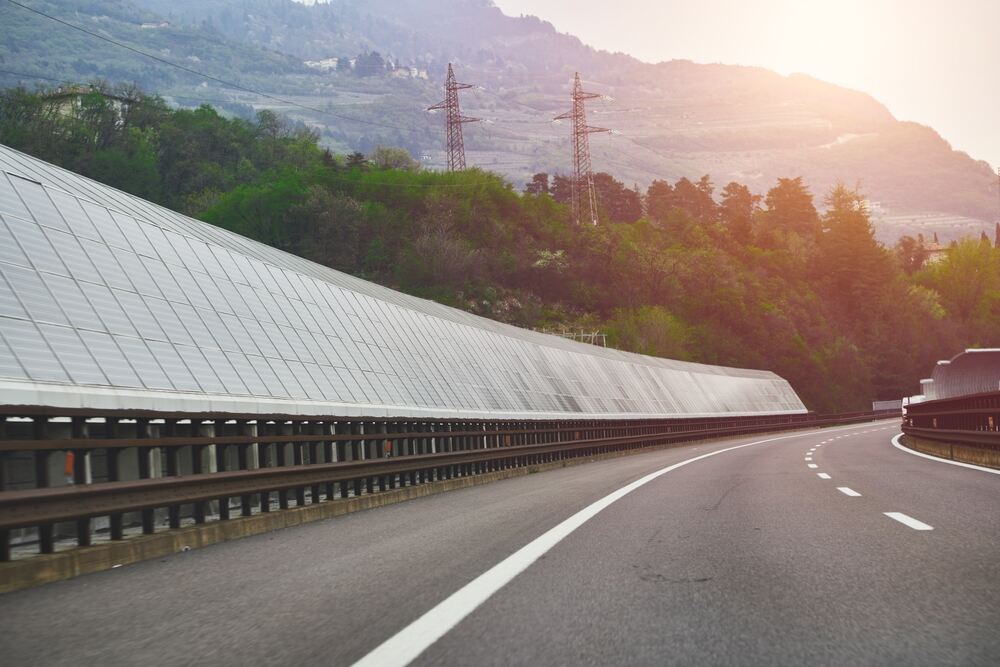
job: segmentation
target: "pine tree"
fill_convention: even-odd
[[[803,182],[801,176],[793,179],[779,177],[777,185],[768,191],[765,200],[768,224],[778,230],[797,233],[802,236],[816,236],[820,230],[819,216],[813,204],[813,196]]]

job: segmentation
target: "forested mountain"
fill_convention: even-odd
[[[441,118],[422,111],[438,99],[446,62],[455,62],[459,78],[482,86],[462,98],[467,112],[492,122],[467,128],[468,161],[523,183],[534,173],[568,171],[568,128],[549,121],[568,106],[568,87],[574,71],[583,72],[587,87],[615,98],[613,102],[596,101],[589,107],[593,124],[614,128],[621,134],[593,138],[594,166],[645,188],[653,179],[709,176],[716,184],[739,180],[760,195],[779,177],[802,176],[820,193],[838,182],[859,183],[887,216],[934,214],[991,220],[996,214],[995,178],[987,165],[953,149],[929,127],[898,121],[872,97],[799,75],[786,77],[758,68],[697,64],[685,61],[647,64],[625,55],[597,51],[534,17],[506,17],[488,0],[336,0],[309,6],[286,0],[32,0],[29,5],[193,68],[318,109],[312,112],[201,79],[52,24],[11,4],[0,6],[5,35],[0,47],[0,69],[63,79],[131,80],[179,105],[195,106],[203,100],[249,117],[251,108],[273,107],[319,130],[323,144],[339,151],[368,150],[379,144],[403,146],[430,166],[443,165]],[[11,84],[26,77],[0,73],[0,82]]]
[[[761,198],[735,180],[716,190],[708,179],[656,180],[638,193],[608,174],[598,174],[604,222],[597,226],[572,224],[565,203],[565,180],[538,175],[523,195],[497,174],[476,170],[449,174],[425,170],[401,149],[379,148],[368,154],[335,155],[318,146],[316,133],[264,110],[250,120],[225,118],[209,106],[181,111],[131,90],[81,95],[71,107],[48,95],[14,88],[0,93],[0,142],[220,226],[352,274],[517,325],[536,328],[602,330],[613,347],[656,355],[716,364],[772,369],[790,381],[811,409],[827,411],[867,408],[868,401],[912,394],[934,361],[969,345],[995,346],[1000,324],[1000,251],[988,239],[960,242],[942,260],[931,264],[918,238],[889,251],[875,241],[861,194],[843,186],[817,193],[801,178],[778,179]]]

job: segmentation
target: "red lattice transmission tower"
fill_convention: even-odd
[[[476,122],[481,119],[463,116],[460,111],[458,90],[473,88],[471,84],[458,83],[454,74],[452,64],[449,63],[445,88],[446,96],[444,101],[428,108],[429,111],[442,109],[446,111],[446,121],[448,164],[448,171],[460,171],[466,168],[463,133],[462,126],[466,123]]]
[[[574,223],[578,224],[585,219],[596,225],[598,220],[597,198],[593,178],[589,140],[589,135],[595,133],[611,132],[606,128],[589,126],[586,121],[585,100],[603,97],[599,94],[583,91],[579,73],[576,73],[571,99],[572,103],[572,110],[558,116],[554,120],[572,120],[572,132],[574,167],[572,183],[572,211]]]

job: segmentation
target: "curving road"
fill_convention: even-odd
[[[891,446],[896,424],[883,422],[818,431],[703,443],[551,471],[457,491],[0,596],[0,653],[5,664],[332,665],[368,664],[519,665],[813,664],[1000,665],[1000,475],[923,459]],[[620,497],[595,513],[594,504],[617,492]]]

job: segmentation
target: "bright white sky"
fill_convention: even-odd
[[[761,66],[785,74],[798,72],[874,95],[898,118],[932,126],[956,148],[1000,166],[1000,0],[684,0],[494,0],[507,15],[532,14],[550,22],[561,32],[573,34],[595,48],[625,52],[649,63],[673,59]]]

